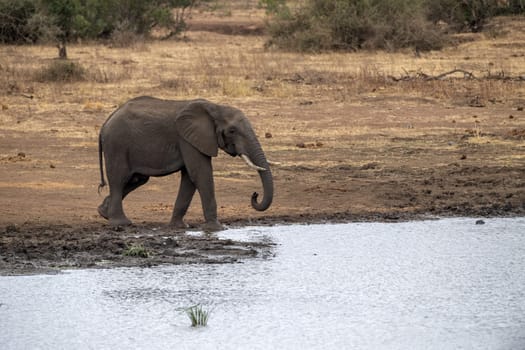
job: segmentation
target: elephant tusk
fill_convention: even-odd
[[[242,159],[245,161],[248,166],[258,171],[266,171],[266,169],[258,166],[253,163],[247,155],[243,154],[241,154]]]
[[[271,165],[278,166],[282,165],[282,163],[269,160],[267,160],[268,164]]]

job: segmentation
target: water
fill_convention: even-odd
[[[485,225],[475,225],[475,219],[460,219],[399,223],[367,223],[231,229],[221,235],[230,238],[252,240],[270,239],[278,244],[273,258],[248,260],[241,264],[172,266],[143,269],[83,270],[54,275],[0,277],[0,349],[329,349],[525,349],[525,218],[511,219],[487,219]],[[212,310],[208,327],[191,329],[188,318],[181,309],[198,303]]]

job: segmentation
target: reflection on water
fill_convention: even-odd
[[[475,219],[452,219],[391,224],[387,223],[366,223],[232,229],[222,234],[226,238],[253,240],[270,239],[276,243],[275,256],[270,259],[248,260],[241,264],[171,266],[143,269],[86,270],[72,271],[59,275],[0,277],[0,348],[5,349],[237,349],[338,349],[525,349],[525,219],[487,219],[485,225],[475,225]],[[213,311],[207,328],[193,329],[181,308],[200,304]]]

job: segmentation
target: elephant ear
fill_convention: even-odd
[[[218,155],[218,147],[215,123],[212,114],[214,112],[210,107],[208,102],[198,101],[194,102],[191,102],[178,113],[175,122],[179,133],[183,138],[183,139],[199,150],[200,152],[209,156],[214,157]]]

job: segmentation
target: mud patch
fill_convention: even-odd
[[[515,128],[517,129],[512,129],[512,130],[506,133],[505,137],[510,139],[514,139],[521,140],[525,139],[525,128]]]
[[[24,152],[19,152],[17,155],[0,157],[0,163],[17,162],[24,161],[28,161],[30,160],[26,155]]]
[[[251,258],[271,254],[273,244],[269,242],[238,242],[227,239],[219,239],[215,234],[205,234],[178,232],[159,225],[141,225],[123,229],[114,229],[107,226],[92,226],[76,227],[67,225],[45,226],[36,226],[27,224],[22,226],[8,225],[0,237],[0,275],[12,275],[57,272],[62,269],[79,268],[146,267],[164,264],[201,263],[210,264],[238,262],[241,258]],[[130,248],[138,247],[147,254],[129,254]]]

